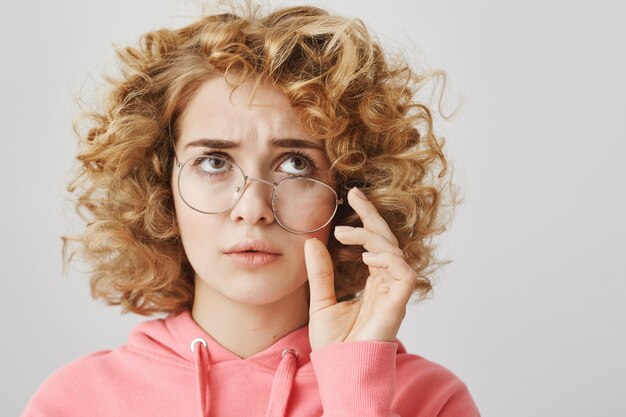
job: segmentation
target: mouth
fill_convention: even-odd
[[[279,255],[277,254],[276,254],[268,252],[251,250],[246,250],[248,251],[240,251],[230,252],[231,254],[242,253],[248,253],[253,254],[255,253],[262,254]]]
[[[230,252],[228,255],[231,260],[237,264],[244,266],[253,267],[258,267],[263,265],[270,264],[278,260],[282,256],[279,254],[275,254],[266,252],[249,250],[249,251]]]
[[[231,246],[225,253],[232,254],[238,253],[251,255],[256,254],[280,255],[280,250],[268,241],[263,240],[259,239],[248,239],[239,242]]]

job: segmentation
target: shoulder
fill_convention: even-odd
[[[66,417],[83,415],[83,411],[87,410],[88,402],[92,400],[92,395],[85,395],[94,389],[98,389],[98,379],[110,366],[115,350],[100,350],[85,355],[55,370],[41,384],[30,399],[20,417],[33,417],[62,416]]]
[[[404,379],[416,381],[427,381],[432,384],[440,385],[457,384],[462,383],[461,379],[451,370],[447,367],[443,365],[416,354],[404,352],[398,352],[396,359],[397,373]]]
[[[154,394],[145,387],[153,388],[153,372],[173,373],[175,368],[187,371],[193,368],[174,351],[165,348],[163,344],[175,345],[175,338],[166,327],[168,323],[159,318],[139,322],[130,332],[127,343],[113,349],[99,350],[84,355],[58,368],[47,377],[36,390],[26,405],[20,417],[75,417],[109,415],[119,415],[131,403],[140,405],[141,401]],[[137,396],[136,387],[143,387]]]
[[[452,416],[480,416],[479,412],[467,385],[463,380],[447,367],[419,355],[408,353],[401,347],[396,357],[396,370],[397,392],[404,393],[403,398],[398,399],[407,407],[413,407],[416,403],[427,409],[423,415]]]

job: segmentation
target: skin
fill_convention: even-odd
[[[270,203],[271,187],[255,181],[249,183],[242,197],[233,208],[221,213],[208,215],[192,210],[181,200],[176,183],[178,168],[173,167],[171,185],[182,242],[195,273],[195,295],[192,311],[193,319],[220,344],[243,359],[264,350],[289,333],[308,324],[312,350],[334,343],[355,340],[393,340],[400,326],[416,277],[414,271],[404,262],[396,240],[383,219],[369,201],[358,198],[354,188],[348,195],[348,202],[362,218],[365,227],[342,233],[335,231],[335,235],[341,243],[362,245],[369,251],[379,253],[370,260],[364,260],[370,267],[371,278],[366,286],[362,300],[337,303],[333,288],[332,261],[327,249],[332,223],[314,233],[300,235],[288,232],[275,221]],[[201,84],[181,116],[179,137],[176,144],[176,152],[181,163],[202,152],[204,148],[185,148],[186,144],[201,138],[218,138],[240,142],[240,148],[224,150],[250,177],[269,179],[279,171],[298,172],[302,160],[290,162],[290,156],[284,156],[290,149],[269,147],[271,138],[300,138],[321,144],[322,142],[307,135],[301,127],[298,112],[281,92],[263,83],[256,90],[251,101],[254,83],[248,82],[233,92],[220,75]],[[238,266],[223,252],[235,243],[248,238],[261,238],[270,242],[282,252],[278,261],[255,268]],[[313,176],[335,187],[335,183],[326,175],[330,164],[323,150],[306,149],[320,170]]]

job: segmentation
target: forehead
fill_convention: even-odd
[[[221,138],[241,142],[243,147],[247,144],[268,145],[272,138],[283,138],[287,137],[305,139],[323,145],[323,141],[308,136],[302,129],[299,110],[290,104],[287,97],[277,89],[267,84],[256,85],[251,79],[234,90],[227,84],[222,76],[216,76],[200,85],[183,111],[179,123],[179,144],[184,145],[201,138]]]

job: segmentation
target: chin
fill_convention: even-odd
[[[262,282],[262,278],[257,276],[254,282],[240,282],[239,285],[225,288],[222,294],[231,300],[239,303],[257,306],[271,304],[294,297],[304,297],[306,280],[289,283],[288,287],[285,282],[280,283],[274,282]],[[283,284],[278,287],[277,284]],[[236,284],[232,281],[231,284]]]

